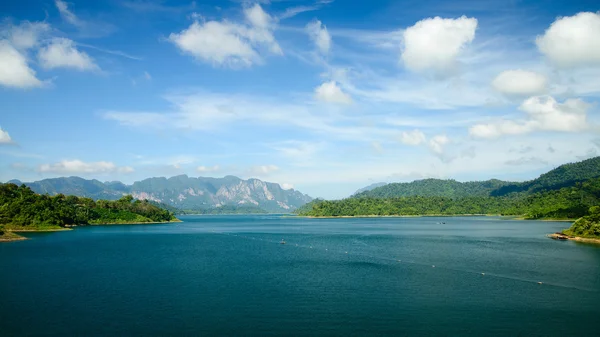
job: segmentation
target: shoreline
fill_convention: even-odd
[[[517,216],[511,215],[489,214],[458,214],[454,215],[432,214],[428,214],[426,215],[366,215],[346,216],[348,215],[340,216],[308,216],[296,215],[296,217],[315,219],[325,219],[348,218],[411,218],[434,217],[445,217],[449,218],[454,217],[500,217],[506,220],[531,221],[563,222],[573,222],[578,219],[529,219]]]
[[[3,235],[1,236],[0,237],[0,242],[12,242],[16,241],[27,240],[27,238],[14,233],[10,231],[5,231]]]
[[[163,222],[137,222],[115,223],[96,224],[82,225],[67,225],[63,228],[39,229],[5,229],[4,234],[0,238],[0,242],[12,242],[17,241],[28,240],[29,238],[16,234],[19,233],[25,233],[48,232],[52,232],[69,231],[75,228],[80,227],[94,226],[115,225],[132,225],[155,224],[178,223],[183,221],[179,219]]]
[[[72,228],[80,227],[95,226],[116,225],[134,225],[155,224],[159,224],[178,223],[183,222],[182,220],[178,219],[174,220],[159,222],[126,222],[118,223],[120,222],[112,223],[102,223],[77,226],[79,225],[73,225],[68,228]]]
[[[600,244],[600,238],[596,239],[597,238],[588,238],[572,236],[560,233],[555,233],[551,234],[548,234],[547,237],[548,237],[555,240],[568,240],[585,243]]]

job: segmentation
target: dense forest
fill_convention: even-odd
[[[11,230],[34,230],[58,228],[74,225],[103,224],[108,223],[161,222],[175,220],[174,214],[167,210],[162,209],[145,200],[134,200],[132,196],[127,195],[116,201],[101,200],[95,201],[93,199],[60,194],[53,196],[34,193],[30,188],[23,185],[19,186],[9,183],[0,185],[0,231]]]
[[[579,162],[562,165],[532,180],[520,183],[502,181],[494,179],[486,181],[460,182],[453,180],[429,179],[419,180],[408,183],[392,183],[359,193],[353,196],[359,198],[365,197],[376,198],[388,198],[414,196],[428,196],[457,198],[466,197],[476,197],[526,195],[574,186],[578,183],[600,177],[600,156]]]
[[[562,232],[568,235],[573,236],[588,238],[600,238],[600,206],[595,206],[590,208],[588,217],[587,215],[579,219],[568,229]]]
[[[304,206],[297,211],[298,215],[317,216],[350,216],[373,215],[464,215],[477,214],[516,215],[531,219],[541,219],[545,218],[564,219],[577,218],[588,214],[588,209],[592,206],[600,204],[600,178],[595,178],[571,187],[565,187],[559,190],[546,191],[524,195],[515,195],[499,197],[479,196],[453,198],[436,196],[413,196],[389,198],[354,197],[336,201],[316,200]]]
[[[571,235],[579,235],[587,237],[600,237],[600,184],[600,156],[577,163],[563,165],[533,180],[522,183],[509,183],[497,180],[461,183],[453,180],[426,179],[409,183],[388,184],[345,199],[332,201],[317,199],[298,209],[296,213],[300,215],[321,217],[330,216],[388,216],[397,215],[401,216],[422,215],[509,215],[532,219],[581,219],[574,223],[572,228],[564,233]]]
[[[504,186],[510,185],[514,183],[497,180],[492,180],[477,182],[459,182],[455,180],[429,179],[424,179],[406,183],[391,183],[370,190],[355,194],[357,198],[366,197],[382,198],[416,196],[458,197],[489,196],[494,191]]]

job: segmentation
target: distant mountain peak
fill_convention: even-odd
[[[58,193],[88,197],[96,199],[118,199],[125,194],[130,194],[139,199],[146,199],[181,209],[204,209],[229,205],[252,205],[273,212],[287,212],[292,211],[312,200],[312,198],[295,190],[283,190],[279,184],[267,182],[254,178],[246,180],[231,175],[221,178],[191,177],[184,174],[168,178],[164,177],[149,178],[126,185],[119,181],[112,181],[103,183],[97,180],[88,180],[78,177],[66,177],[47,179],[29,183],[24,183],[37,193],[54,195]]]

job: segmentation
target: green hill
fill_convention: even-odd
[[[172,212],[162,209],[146,201],[135,200],[129,194],[115,201],[100,200],[96,201],[90,198],[71,196],[60,194],[52,196],[45,194],[37,194],[25,185],[18,186],[11,183],[6,184],[0,184],[0,226],[3,230],[39,230],[54,229],[74,225],[102,224],[111,223],[126,223],[163,222],[176,220]]]
[[[455,180],[427,179],[414,181],[409,183],[392,183],[356,194],[355,197],[361,198],[362,197],[383,198],[396,197],[419,196],[459,197],[476,196],[488,196],[494,191],[504,186],[510,185],[514,183],[497,180],[492,180],[477,182],[459,182]]]
[[[494,179],[485,181],[459,182],[455,180],[427,179],[404,183],[392,183],[356,194],[352,197],[387,198],[417,196],[431,196],[457,198],[463,197],[504,196],[515,194],[521,194],[526,195],[546,191],[558,190],[564,187],[573,186],[577,183],[600,177],[600,156],[586,160],[562,165],[532,180],[524,182],[508,182]]]
[[[501,196],[513,193],[524,193],[529,194],[543,191],[556,190],[561,188],[575,185],[576,183],[585,181],[593,178],[600,177],[600,157],[595,157],[580,162],[564,164],[546,173],[535,179],[520,183],[515,183],[500,187],[491,193],[492,196]]]

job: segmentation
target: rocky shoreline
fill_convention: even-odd
[[[563,233],[557,232],[558,233],[549,234],[548,237],[553,239],[556,240],[572,240],[572,241],[588,243],[600,244],[600,239],[592,238],[586,238],[570,236]]]

